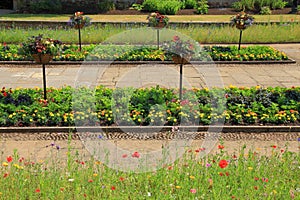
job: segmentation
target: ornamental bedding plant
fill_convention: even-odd
[[[300,118],[300,87],[283,88],[279,87],[271,87],[265,88],[258,86],[249,88],[230,86],[224,89],[216,88],[210,90],[206,88],[200,89],[195,88],[187,90],[183,89],[183,99],[179,102],[178,95],[178,89],[171,89],[163,88],[158,86],[149,88],[124,88],[112,89],[101,86],[91,89],[84,87],[75,89],[69,86],[59,88],[47,88],[47,100],[43,100],[43,90],[40,88],[2,88],[0,94],[0,126],[4,127],[15,126],[21,127],[26,126],[99,126],[129,125],[140,126],[156,125],[163,126],[165,125],[174,126],[180,125],[182,121],[187,125],[205,125],[216,124],[223,120],[225,125],[298,125]]]
[[[16,150],[10,155],[1,155],[0,162],[0,199],[300,199],[300,184],[299,180],[300,174],[300,150],[292,152],[286,147],[264,147],[267,149],[254,149],[246,150],[246,145],[234,153],[229,154],[225,145],[221,151],[201,157],[198,156],[206,149],[196,147],[187,149],[183,156],[174,162],[154,171],[142,173],[136,173],[132,171],[119,171],[109,168],[102,162],[87,156],[79,155],[78,152],[73,152],[71,146],[66,147],[67,152],[52,147],[56,145],[51,143],[47,147],[51,156],[45,160],[28,159]],[[143,163],[143,155],[138,152],[132,152],[131,156]],[[120,158],[125,160],[130,158],[130,155]],[[270,155],[265,155],[264,151],[271,151]]]
[[[77,45],[62,45],[60,54],[53,57],[53,61],[171,61],[172,59],[169,53],[175,53],[179,54],[177,50],[173,48],[178,44],[172,46],[172,42],[168,43],[165,44],[171,44],[171,46],[166,46],[165,50],[161,49],[157,49],[157,47],[148,45],[141,46],[127,45],[96,45],[92,44],[83,46],[80,52]],[[194,50],[190,49],[185,50],[186,53],[192,52],[192,61],[260,61],[273,60],[277,61],[284,60],[288,60],[287,55],[283,52],[268,46],[264,46],[254,45],[255,46],[242,47],[239,51],[237,46],[203,46],[201,50],[198,48]],[[30,60],[30,57],[22,55],[19,51],[20,47],[17,45],[0,44],[0,61],[26,61]],[[187,48],[192,43],[186,42],[181,44],[186,44]]]

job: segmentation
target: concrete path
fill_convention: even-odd
[[[286,52],[289,57],[297,61],[297,64],[272,64],[268,65],[264,64],[258,65],[223,64],[215,65],[185,65],[183,72],[184,80],[183,84],[185,88],[195,87],[228,86],[230,85],[250,87],[259,85],[264,87],[271,86],[277,86],[288,87],[300,85],[300,44],[272,44],[271,46],[282,51]],[[155,65],[138,65],[134,66],[130,65],[95,65],[91,66],[69,65],[46,65],[47,83],[47,87],[61,87],[67,85],[73,86],[76,85],[103,85],[109,87],[121,87],[125,86],[142,87],[153,86],[158,84],[165,87],[178,87],[179,83],[179,67],[175,65]],[[42,69],[41,65],[0,65],[0,86],[4,86],[8,88],[24,87],[42,87]]]

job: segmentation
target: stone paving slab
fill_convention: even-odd
[[[260,64],[256,65],[250,64],[225,64],[203,65],[185,65],[183,71],[184,87],[209,87],[222,85],[227,86],[232,85],[249,87],[259,85],[266,87],[269,86],[282,86],[287,87],[296,86],[300,86],[300,44],[270,44],[273,48],[286,52],[288,56],[297,61],[297,64]],[[123,65],[93,65],[89,66],[73,65],[52,65],[50,64],[46,66],[47,82],[47,87],[62,87],[66,85],[74,86],[80,84],[85,84],[98,85],[102,84],[108,87],[125,86],[134,86],[141,87],[158,84],[167,87],[178,87],[179,83],[179,65],[145,64]],[[42,87],[42,66],[34,64],[27,65],[0,64],[0,86],[4,86],[8,88],[25,87]]]

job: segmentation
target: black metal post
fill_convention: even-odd
[[[78,25],[78,29],[79,39],[79,49],[81,52],[81,36],[80,25]]]
[[[46,75],[45,64],[42,64],[43,68],[43,81],[44,95],[44,100],[47,100],[47,96],[46,85]]]
[[[240,49],[242,37],[242,30],[240,30],[239,46],[238,49],[239,51]]]
[[[179,88],[180,86],[179,91],[179,99],[181,102],[182,98],[182,79],[183,69],[183,65],[181,62],[180,67],[180,83]],[[182,57],[181,59],[183,59]]]
[[[157,27],[157,46],[159,50],[159,29]]]

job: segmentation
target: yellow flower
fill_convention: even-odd
[[[182,187],[180,186],[175,186],[176,189],[180,189]]]
[[[7,162],[3,162],[2,165],[2,166],[6,166],[4,167],[8,166],[8,163]]]
[[[252,167],[248,167],[248,171],[249,169],[250,171],[254,169]]]
[[[96,173],[94,173],[93,176],[96,177],[99,175]]]
[[[1,195],[4,193],[0,192],[0,196]]]
[[[195,179],[195,177],[194,176],[190,176],[190,179]]]

